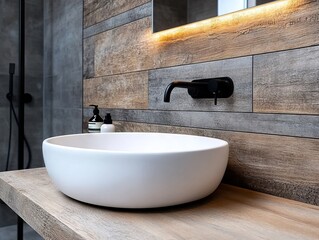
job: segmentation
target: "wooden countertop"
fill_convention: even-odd
[[[46,239],[54,239],[58,240],[67,239],[122,239],[238,239],[315,239],[319,239],[319,207],[251,191],[223,184],[211,196],[196,202],[179,206],[149,210],[126,210],[98,207],[86,204],[70,199],[58,191],[51,182],[44,167],[30,170],[4,172],[0,172],[0,198],[8,205],[42,236]]]

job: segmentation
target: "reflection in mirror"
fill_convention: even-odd
[[[275,0],[153,0],[153,32],[156,32],[176,27],[190,23],[214,17],[245,9],[263,4],[270,2],[277,1]]]

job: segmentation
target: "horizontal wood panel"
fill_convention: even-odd
[[[90,12],[94,12],[95,11],[103,6],[103,2],[98,0],[83,0],[83,4],[84,8],[83,14],[86,15],[90,13]]]
[[[51,182],[44,168],[29,170],[0,173],[0,197],[12,208],[31,226],[46,239],[58,240],[63,239],[117,239],[121,240],[126,239],[138,240],[163,239],[243,239],[253,240],[257,238],[268,239],[296,239],[313,240],[318,239],[318,228],[319,222],[318,207],[247,190],[223,184],[210,196],[197,202],[166,208],[138,210],[123,210],[98,207],[73,200],[60,193]]]
[[[205,111],[227,111],[252,112],[252,57],[244,57],[242,58],[230,59],[196,64],[151,70],[149,76],[149,109],[182,110]],[[230,98],[224,99],[219,99],[217,104],[215,107],[213,99],[193,99],[188,94],[186,89],[175,88],[171,94],[170,103],[166,103],[163,101],[165,89],[169,83],[176,80],[183,81],[190,81],[203,78],[215,78],[217,77],[231,77],[234,83],[234,93]]]
[[[94,64],[95,58],[94,60],[95,48],[95,40],[92,36],[92,38],[89,38],[83,39],[83,79],[90,78],[94,77],[95,73],[94,68]]]
[[[123,73],[145,70],[155,67],[154,54],[154,50],[150,44],[151,22],[151,18],[147,17],[142,19],[105,32],[99,34],[92,37],[94,40],[95,47],[94,52],[94,77]]]
[[[83,37],[86,38],[97,34],[111,29],[137,20],[151,15],[152,9],[152,5],[151,3],[147,3],[118,15],[111,18],[103,21],[84,29],[83,32]]]
[[[94,76],[100,76],[172,66],[243,56],[309,46],[318,44],[319,27],[318,20],[319,1],[298,0],[296,1],[281,1],[259,7],[241,12],[235,13],[228,17],[213,18],[207,26],[195,28],[166,35],[160,33],[152,34],[151,25],[151,16],[99,34],[94,36],[95,51],[94,68]],[[285,4],[277,9],[270,6],[277,3]],[[84,65],[92,63],[84,61]]]
[[[319,205],[319,180],[318,176],[319,168],[319,139],[312,139],[292,137],[276,136],[261,134],[244,133],[193,128],[187,128],[127,122],[116,122],[117,131],[130,132],[130,131],[179,133],[197,135],[220,138],[230,143],[230,153],[229,162],[224,180],[229,183],[267,193],[312,204]]]
[[[148,106],[148,72],[136,72],[138,73],[133,73],[118,75],[89,79],[84,80],[83,83],[84,92],[83,97],[83,104],[86,108],[91,104],[99,105],[99,108],[107,108],[140,109],[146,109]]]
[[[141,5],[150,1],[151,0],[136,0],[132,1],[122,0],[110,0],[106,1],[94,0],[84,0],[84,28],[88,27],[95,24],[124,12]]]
[[[254,56],[254,96],[253,100],[254,108],[254,112],[286,113],[309,114],[319,114],[319,56],[319,46],[304,48],[300,49],[273,53]]]
[[[136,122],[168,125],[189,127],[211,129],[229,131],[234,131],[269,134],[296,136],[314,138],[319,138],[319,119],[317,116],[297,115],[260,114],[252,113],[213,112],[175,111],[162,111],[140,110],[108,109],[101,109],[101,112],[111,112],[115,120]],[[83,113],[85,117],[91,117],[92,113],[92,109],[84,109]]]

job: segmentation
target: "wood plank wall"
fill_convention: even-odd
[[[316,205],[319,205],[319,35],[319,0],[286,0],[236,13],[223,17],[214,18],[195,28],[186,27],[152,35],[151,25],[152,4],[149,0],[129,1],[106,1],[84,0],[84,30],[83,79],[84,121],[83,128],[86,132],[86,122],[92,112],[88,104],[98,104],[102,113],[111,112],[119,131],[151,131],[185,133],[216,137],[227,140],[230,144],[231,153],[224,181],[239,186]],[[192,100],[184,89],[173,89],[170,103],[163,103],[163,94],[166,86],[173,80],[181,80],[190,81],[195,79],[228,76],[233,79],[235,87],[233,96],[228,99],[221,99],[216,107],[210,100]]]

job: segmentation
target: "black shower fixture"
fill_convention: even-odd
[[[9,101],[13,101],[13,79],[15,72],[15,63],[9,63],[9,91],[6,96]],[[24,103],[28,103],[32,102],[33,98],[31,94],[29,93],[24,93],[23,98]]]

